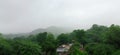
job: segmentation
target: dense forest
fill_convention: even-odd
[[[3,38],[6,37],[1,34],[0,35],[0,55],[61,55],[59,54],[58,54],[57,49],[59,46],[64,45],[72,44],[66,55],[120,55],[120,26],[118,25],[114,25],[113,23],[110,27],[101,25],[94,24],[93,26],[92,24],[92,27],[86,30],[83,29],[73,30],[73,32],[69,33],[61,33],[60,35],[56,36],[55,36],[51,33],[46,32],[40,33],[35,35],[23,36],[12,38]]]

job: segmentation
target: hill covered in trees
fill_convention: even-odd
[[[56,36],[60,35],[62,33],[69,33],[73,31],[75,29],[71,28],[67,28],[63,27],[65,28],[61,27],[52,26],[45,28],[39,28],[27,33],[23,33],[13,34],[3,34],[5,37],[10,38],[18,37],[23,36],[36,35],[36,34],[46,32],[51,33]]]
[[[29,33],[32,34],[36,34],[46,32],[51,33],[55,35],[58,35],[62,33],[69,33],[73,31],[73,29],[71,28],[66,28],[53,26],[51,26],[47,28],[41,28],[34,30],[31,32]]]
[[[82,29],[74,30],[70,33],[66,33],[64,32],[58,35],[56,39],[54,35],[52,32],[45,31],[47,32],[32,31],[39,33],[34,35],[32,34],[27,36],[23,36],[17,37],[10,39],[12,38],[4,38],[5,36],[1,34],[0,35],[0,55],[59,55],[56,50],[58,47],[64,44],[72,44],[72,45],[69,50],[67,55],[120,55],[120,26],[118,25],[114,25],[113,23],[110,27],[94,24],[92,27],[87,30]],[[54,30],[52,29],[52,27],[50,31]],[[60,29],[55,29],[58,30]]]

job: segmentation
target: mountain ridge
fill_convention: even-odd
[[[27,33],[23,33],[15,34],[2,34],[6,37],[7,37],[11,38],[23,36],[36,35],[36,34],[46,32],[51,33],[56,36],[57,36],[62,33],[69,33],[73,31],[75,29],[71,28],[59,27],[53,26],[49,26],[51,27],[43,28],[39,28]]]

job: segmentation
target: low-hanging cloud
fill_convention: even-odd
[[[86,28],[91,26],[89,25],[96,24],[107,25],[114,24],[118,24],[119,26],[120,11],[120,7],[119,0],[0,0],[0,32],[5,33],[15,33],[30,32],[32,30],[39,28],[44,28],[50,26],[58,26],[73,27]]]

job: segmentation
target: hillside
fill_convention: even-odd
[[[73,29],[71,28],[65,28],[52,26],[51,27],[45,28],[41,28],[34,30],[31,32],[29,33],[32,34],[36,34],[40,33],[45,32],[53,33],[54,35],[58,35],[62,33],[68,33],[73,31]]]
[[[14,34],[2,34],[6,37],[13,38],[15,37],[26,36],[33,34],[34,35],[40,33],[46,32],[54,34],[56,36],[62,33],[69,33],[73,31],[73,29],[71,28],[65,28],[52,26],[51,27],[45,28],[39,28],[32,31],[28,33],[24,33]]]

